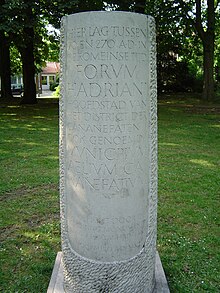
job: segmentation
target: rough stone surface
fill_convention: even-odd
[[[63,276],[62,257],[62,252],[58,252],[54,267],[49,286],[48,287],[47,293],[64,293],[63,284]],[[170,293],[169,289],[165,274],[163,269],[161,261],[158,252],[156,255],[155,276],[155,287],[153,293]],[[110,290],[109,293],[111,292]]]
[[[87,12],[64,17],[62,28],[62,42],[60,120],[60,181],[62,240],[64,280],[66,292],[152,292],[155,284],[156,222],[157,192],[157,130],[156,97],[156,62],[154,20],[148,16],[122,12]]]

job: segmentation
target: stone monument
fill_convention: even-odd
[[[124,292],[128,293],[153,292],[155,287],[156,231],[157,207],[157,118],[155,25],[153,17],[127,12],[86,12],[63,17],[61,40],[61,80],[60,121],[60,179],[61,213],[63,284],[64,292],[80,292],[84,293],[103,292]]]

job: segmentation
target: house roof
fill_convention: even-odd
[[[45,66],[42,70],[42,74],[55,74],[59,72],[60,70],[60,63],[56,62],[46,62],[46,68]]]

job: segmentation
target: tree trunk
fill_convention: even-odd
[[[146,0],[140,0],[136,1],[134,6],[134,10],[136,13],[140,13],[144,14],[145,12],[146,4]]]
[[[214,96],[214,54],[215,32],[215,15],[214,0],[210,0],[206,2],[208,3],[207,11],[207,31],[203,33],[203,40],[202,38],[203,43],[204,57],[203,62],[204,72],[203,93],[203,99],[210,101],[213,100]]]
[[[4,32],[2,31],[0,31],[0,68],[1,88],[1,98],[4,99],[8,100],[8,99],[12,98],[11,85],[11,74],[10,61],[10,57],[9,44]]]
[[[196,17],[194,21],[189,14],[190,10],[186,2],[182,0],[179,0],[180,6],[185,12],[187,17],[193,24],[202,42],[203,46],[203,99],[209,101],[213,100],[214,96],[214,55],[215,33],[215,9],[214,0],[207,0],[207,19],[204,27],[204,21],[202,17],[203,13],[202,8],[203,4],[203,0],[195,0],[196,8]]]
[[[26,10],[25,12],[27,15],[29,20],[29,24],[26,25],[23,29],[23,34],[25,42],[24,42],[23,46],[19,48],[21,54],[22,62],[23,73],[24,89],[24,95],[23,99],[21,103],[24,104],[36,104],[37,102],[36,92],[35,75],[34,53],[34,20],[32,8],[30,5]]]
[[[204,72],[203,77],[203,99],[206,100],[210,101],[213,100],[214,96],[214,50],[214,41],[209,41],[209,37],[207,37],[205,42],[203,44],[204,51],[203,58],[204,58],[203,61]]]
[[[24,104],[36,104],[37,102],[36,93],[35,74],[34,58],[33,49],[33,43],[28,42],[25,48],[22,48],[21,53],[23,73],[24,91],[24,96],[21,103]]]

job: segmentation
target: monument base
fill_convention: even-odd
[[[63,278],[62,257],[62,252],[58,252],[52,274],[50,282],[48,288],[47,293],[65,293],[63,287]],[[158,252],[157,251],[156,258],[155,271],[156,285],[153,293],[168,293],[170,292],[166,278]]]

